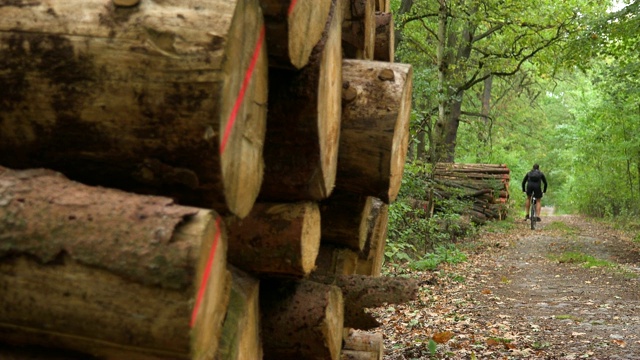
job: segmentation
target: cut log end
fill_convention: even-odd
[[[259,7],[254,8],[239,5],[234,18],[239,19],[233,23],[229,34],[232,39],[245,38],[245,41],[230,41],[227,60],[223,70],[229,75],[222,94],[224,108],[221,112],[219,126],[222,173],[226,204],[232,212],[242,218],[248,214],[258,195],[261,186],[264,166],[263,157],[263,148],[266,129],[268,79],[268,71],[264,25]]]
[[[309,62],[309,58],[315,46],[322,37],[325,25],[330,14],[331,0],[299,0],[294,2],[295,6],[289,9],[289,13],[287,18],[289,31],[288,48],[290,61],[295,68],[300,69]]]
[[[335,185],[340,128],[342,93],[342,68],[341,33],[342,13],[335,8],[333,17],[329,26],[330,28],[325,46],[321,56],[321,63],[319,75],[318,94],[318,103],[323,105],[318,107],[318,123],[320,142],[322,178],[315,181],[316,185],[312,191],[315,199],[323,199],[330,195]]]
[[[191,350],[195,358],[202,358],[205,354],[216,353],[230,292],[231,282],[231,274],[226,268],[227,238],[222,223],[212,211],[201,211],[176,230],[177,237],[192,236],[198,236],[196,243],[201,244],[196,271],[196,289],[194,307],[192,315]],[[210,274],[221,274],[216,277],[211,277]]]
[[[409,130],[411,106],[412,90],[412,69],[411,65],[401,65],[405,73],[399,74],[406,80],[404,80],[398,113],[398,118],[394,132],[394,136],[392,144],[391,157],[392,162],[390,172],[391,174],[389,190],[389,202],[394,201],[397,197],[401,184],[408,147],[409,137]]]

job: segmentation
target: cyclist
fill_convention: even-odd
[[[534,164],[532,170],[526,174],[523,180],[522,185],[522,190],[527,194],[526,207],[526,214],[525,221],[529,219],[530,208],[531,204],[531,197],[534,193],[537,200],[536,207],[536,214],[539,215],[541,210],[541,198],[543,197],[543,193],[546,193],[547,187],[547,181],[544,174],[539,170],[539,164]],[[536,221],[541,221],[540,217],[536,215]],[[544,183],[544,190],[541,186],[541,182]]]

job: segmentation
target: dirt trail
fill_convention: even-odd
[[[640,359],[640,256],[637,245],[621,233],[576,216],[550,216],[544,218],[538,230],[532,232],[524,221],[506,234],[490,234],[480,239],[482,246],[466,263],[448,267],[437,273],[417,273],[424,283],[419,300],[393,309],[385,308],[375,312],[381,316],[387,352],[384,359],[550,359]],[[611,267],[586,268],[582,264],[562,262],[552,259],[566,253],[579,254],[606,261]],[[439,342],[434,353],[434,342],[429,339],[435,339]]]

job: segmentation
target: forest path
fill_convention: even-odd
[[[440,271],[413,273],[422,283],[419,299],[408,304],[378,308],[373,311],[384,325],[379,330],[385,334],[385,359],[602,359],[640,359],[640,244],[633,242],[630,236],[579,216],[545,216],[537,231],[530,231],[527,221],[516,222],[515,228],[503,233],[484,234],[477,239],[468,261],[460,264],[442,266]]]

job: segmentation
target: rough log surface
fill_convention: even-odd
[[[0,300],[0,329],[3,339],[18,344],[54,345],[101,356],[135,359],[168,358],[205,358],[216,351],[221,325],[227,307],[230,275],[226,270],[226,235],[212,211],[175,205],[171,199],[131,194],[116,190],[85,186],[68,180],[58,173],[42,169],[17,171],[0,167],[0,265],[0,288],[5,289]],[[213,245],[216,249],[207,283],[202,282]],[[202,284],[203,291],[199,308],[194,312],[194,299]],[[192,330],[189,322],[193,314],[194,321]]]
[[[343,60],[344,99],[340,140],[340,146],[336,187],[344,190],[376,197],[387,203],[394,201],[399,191],[408,147],[412,84],[412,65],[359,60]]]
[[[369,217],[370,219],[365,245],[363,249],[359,254],[358,263],[356,273],[361,275],[380,276],[384,257],[384,250],[386,243],[389,216],[388,215],[389,206],[378,199],[374,199],[372,210]]]
[[[229,262],[244,270],[264,275],[294,277],[303,277],[307,275],[314,269],[320,246],[321,222],[320,212],[316,203],[308,202],[286,204],[256,203],[250,214],[244,219],[232,217],[226,219],[229,237]]]
[[[395,54],[395,37],[393,21],[393,15],[389,12],[378,12],[376,15],[375,43],[374,60],[393,62]]]
[[[374,199],[373,197],[342,191],[335,190],[330,197],[320,203],[320,208],[322,223],[322,243],[328,243],[336,245],[343,246],[355,251],[359,251],[363,249],[371,226],[370,216],[372,211]]]
[[[87,183],[179,198],[181,203],[244,215],[249,211],[259,191],[263,169],[262,147],[264,142],[267,94],[267,61],[262,14],[257,0],[227,1],[144,1],[134,7],[115,7],[111,0],[38,2],[11,1],[0,4],[0,84],[0,164],[16,168],[45,167],[64,172],[69,177]]]
[[[342,291],[345,303],[345,308],[344,325],[355,329],[368,330],[379,326],[379,323],[370,315],[364,312],[364,308],[377,307],[386,303],[393,304],[404,303],[414,299],[417,294],[418,285],[415,280],[409,279],[386,277],[374,277],[362,275],[324,275],[313,273],[310,280],[325,284],[331,284],[339,287]]]
[[[375,38],[376,25],[375,6],[374,2],[369,0],[345,0],[343,3],[343,13],[344,18],[342,26],[342,45],[345,58],[358,59],[373,60],[374,56]]]
[[[340,289],[334,286],[321,284],[309,281],[298,281],[294,282],[263,282],[262,287],[271,290],[261,292],[260,302],[263,315],[263,322],[262,331],[264,343],[264,358],[281,360],[288,359],[328,359],[335,360],[339,359],[342,345],[343,329],[343,315],[344,303]]]
[[[315,274],[332,275],[340,274],[341,275],[355,274],[358,266],[358,253],[347,248],[328,244],[321,244],[320,249],[316,263],[316,268],[313,273]]]

